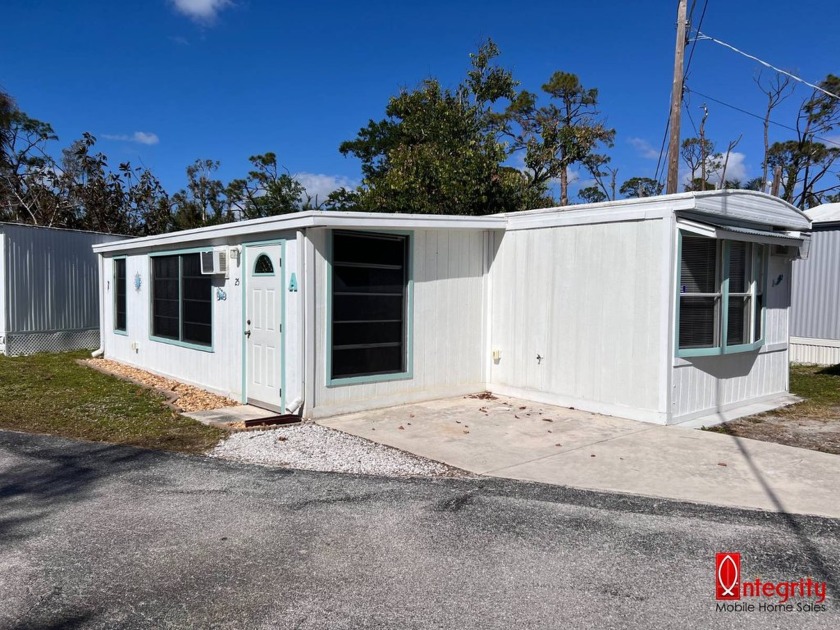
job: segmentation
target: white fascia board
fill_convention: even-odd
[[[358,213],[336,212],[320,212],[313,215],[313,222],[310,227],[369,229],[449,229],[482,230],[493,229],[502,230],[506,228],[507,221],[504,216],[476,216],[403,214],[389,213]]]
[[[232,238],[247,236],[251,240],[258,240],[262,234],[311,228],[378,229],[428,229],[505,230],[506,219],[500,215],[479,217],[442,215],[421,215],[386,213],[363,213],[328,211],[309,211],[304,212],[206,227],[167,234],[133,239],[116,243],[99,244],[93,248],[96,253],[110,253],[152,249],[197,246],[220,244]]]
[[[637,203],[623,205],[618,202],[609,206],[602,206],[578,209],[557,209],[551,212],[508,214],[508,230],[512,231],[567,226],[665,219],[676,211],[693,208],[693,202],[690,198],[684,199],[676,199],[672,198],[647,198],[639,200],[631,200]]]

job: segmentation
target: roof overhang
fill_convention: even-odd
[[[111,243],[94,246],[93,250],[97,253],[119,252],[223,243],[227,240],[247,237],[251,240],[260,240],[270,233],[316,228],[328,228],[370,230],[505,230],[507,220],[501,215],[484,216],[430,215],[395,213],[369,213],[326,211],[308,211],[265,218],[218,225],[160,235],[138,238],[116,244]]]
[[[509,231],[578,225],[679,218],[686,218],[718,226],[738,227],[772,233],[809,231],[812,224],[807,216],[783,200],[759,192],[739,190],[719,190],[623,200],[567,207],[559,207],[485,216],[438,215],[394,213],[369,213],[330,211],[309,211],[219,225],[95,246],[94,251],[101,254],[107,253],[211,246],[223,244],[232,240],[265,240],[270,234],[315,228],[328,228],[370,230],[488,230]]]

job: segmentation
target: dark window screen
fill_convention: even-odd
[[[332,379],[406,372],[406,303],[408,255],[408,240],[407,236],[336,232],[333,236],[332,286]]]
[[[152,332],[154,336],[178,340],[180,312],[179,301],[179,256],[162,256],[152,258],[153,289],[152,294]]]
[[[679,348],[699,348],[715,346],[719,319],[720,295],[696,295],[700,294],[719,294],[719,286],[717,268],[717,240],[683,235],[681,251]]]
[[[200,254],[181,255],[181,284],[182,314],[181,341],[203,345],[211,345],[212,339],[212,304],[211,300],[212,290],[211,276],[201,274]]]
[[[114,326],[115,330],[125,332],[127,328],[127,302],[126,279],[126,259],[114,259],[115,308],[115,321]]]
[[[212,284],[210,276],[201,274],[200,255],[196,253],[177,256],[160,256],[152,258],[152,336],[171,339],[201,345],[211,345],[212,337],[212,304],[211,300]]]

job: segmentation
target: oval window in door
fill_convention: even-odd
[[[264,254],[260,254],[255,262],[254,271],[254,275],[273,275],[274,271],[273,265],[268,255]]]

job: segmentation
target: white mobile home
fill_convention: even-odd
[[[743,190],[676,195],[482,217],[326,212],[306,212],[95,246],[101,259],[104,312],[102,334],[105,356],[260,405],[315,417],[486,390],[661,424],[721,413],[734,413],[753,403],[777,404],[787,391],[790,268],[811,224],[801,212],[776,198]]]
[[[91,232],[6,223],[0,223],[0,354],[21,355],[49,351],[60,351],[84,348],[96,348],[99,344],[100,315],[97,256],[90,250],[93,245],[110,242],[123,237]]]
[[[834,366],[840,362],[840,203],[831,203],[813,208],[805,212],[812,221],[812,235],[810,253],[807,259],[795,262],[793,269],[793,296],[791,314],[791,362]]]

